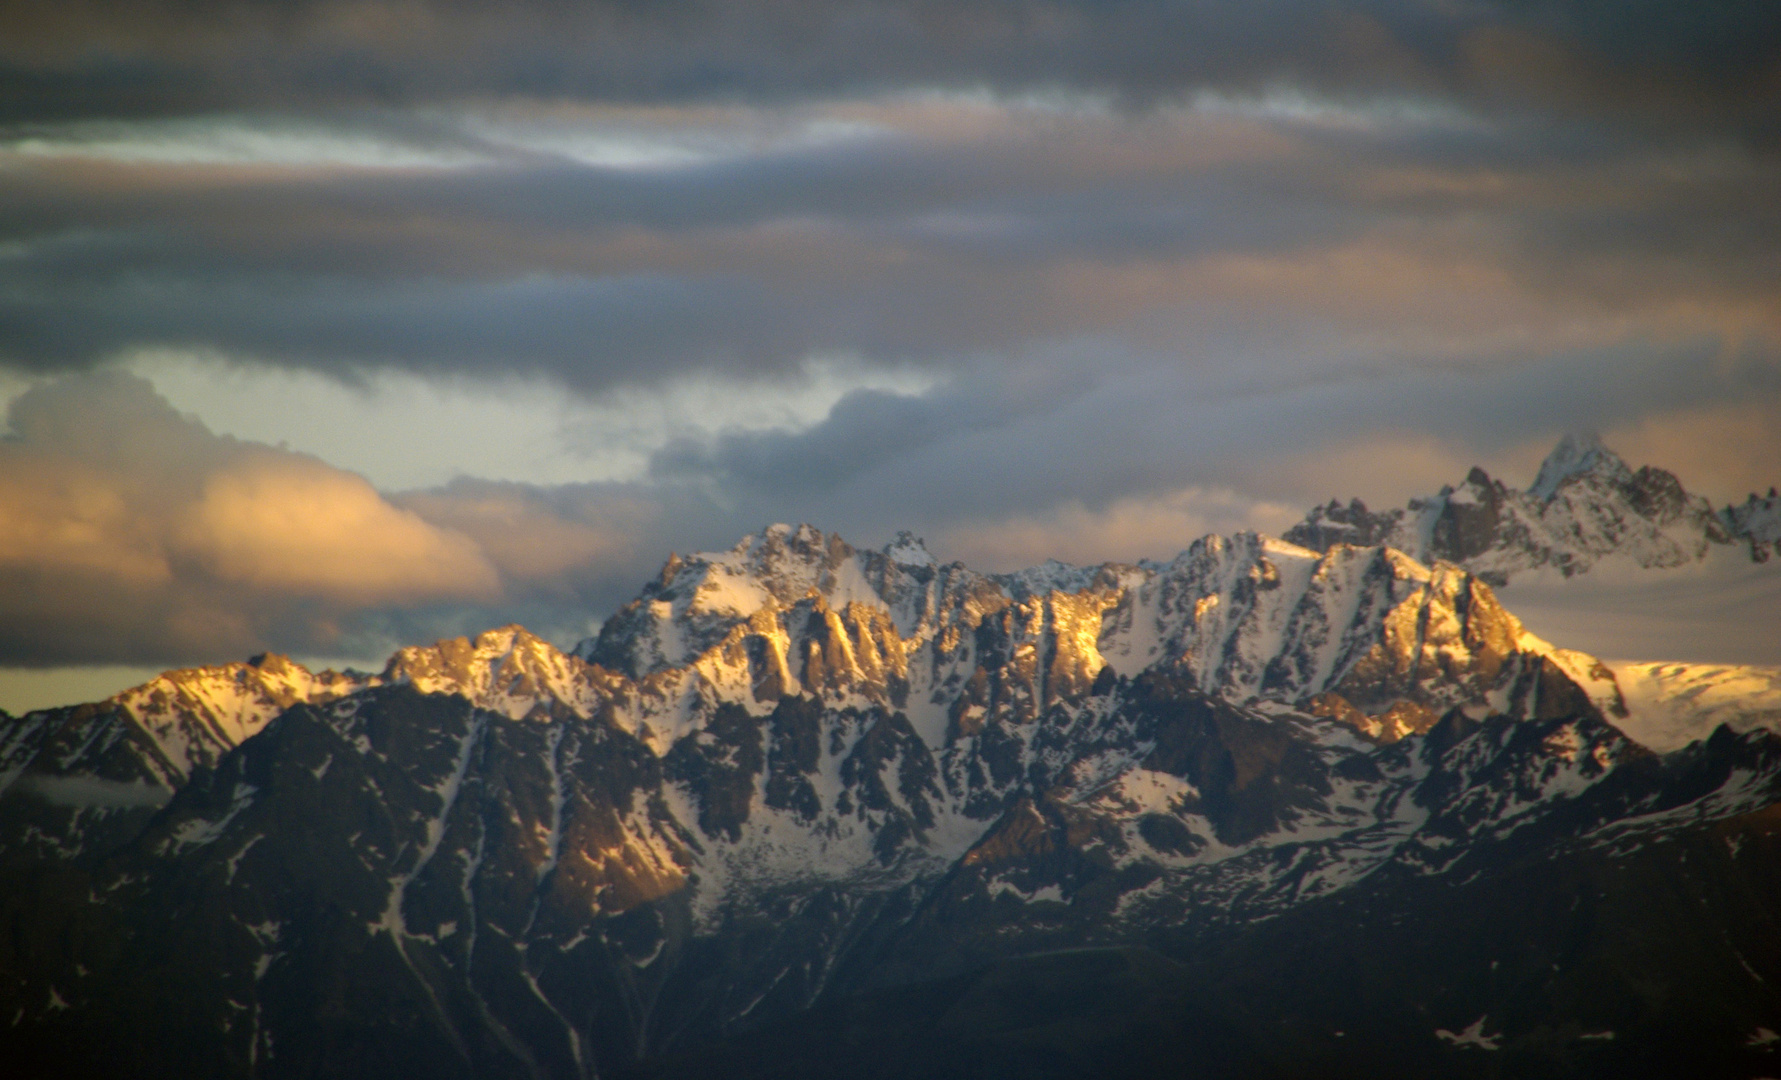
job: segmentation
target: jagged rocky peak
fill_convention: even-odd
[[[691,664],[716,648],[736,629],[764,611],[816,606],[824,611],[843,615],[853,605],[884,609],[905,637],[916,635],[923,622],[932,622],[946,598],[981,585],[984,579],[955,563],[941,567],[918,537],[904,531],[881,551],[859,551],[837,536],[806,525],[775,524],[743,538],[728,551],[673,555],[641,595],[608,620],[596,638],[580,643],[576,655],[637,678]]]
[[[1594,659],[1560,650],[1531,635],[1497,603],[1486,582],[1456,566],[1429,567],[1388,548],[1337,546],[1324,553],[1253,533],[1202,538],[1170,562],[1077,567],[1053,561],[1012,574],[978,575],[957,564],[906,561],[915,545],[907,535],[880,552],[860,552],[813,529],[778,526],[746,539],[728,551],[674,557],[637,600],[615,615],[579,655],[638,679],[694,679],[697,694],[763,712],[787,695],[902,709],[934,750],[999,724],[1027,725],[1058,705],[1080,702],[1110,681],[1161,666],[1189,673],[1197,687],[1237,702],[1268,702],[1337,719],[1384,742],[1423,729],[1457,706],[1524,717],[1546,714],[1560,701],[1618,716],[1622,707],[1612,678]]]
[[[1487,582],[1451,564],[1424,565],[1391,548],[1338,545],[1323,553],[1267,537],[1204,538],[1122,595],[1109,611],[1098,647],[1122,676],[1163,664],[1188,672],[1197,686],[1236,702],[1273,702],[1337,719],[1382,742],[1424,730],[1455,707],[1530,718],[1563,706],[1620,716],[1624,710],[1611,674],[1593,658],[1559,649],[1527,632],[1497,601]]]
[[[172,670],[103,701],[36,711],[10,721],[0,733],[0,793],[23,785],[73,785],[72,791],[93,784],[110,806],[155,806],[200,770],[214,768],[227,753],[265,728],[272,719],[295,704],[329,702],[363,690],[377,679],[357,672],[313,672],[286,657],[268,652],[248,661]]]
[[[937,561],[927,549],[923,540],[907,530],[898,532],[894,541],[886,547],[884,554],[892,562],[900,566],[921,567],[929,567],[937,565]]]
[[[48,745],[123,747],[130,761],[56,757],[58,774],[106,774],[177,787],[295,704],[321,704],[374,688],[408,686],[423,694],[453,695],[512,720],[602,716],[662,756],[688,735],[711,730],[724,708],[765,719],[787,698],[807,699],[826,708],[900,712],[912,736],[935,754],[973,741],[1026,746],[1054,709],[1075,709],[1154,668],[1181,673],[1203,692],[1233,701],[1331,717],[1380,742],[1419,732],[1456,707],[1529,719],[1567,708],[1618,716],[1623,711],[1613,678],[1591,658],[1559,650],[1525,632],[1479,577],[1453,565],[1429,567],[1387,547],[1336,545],[1323,552],[1251,533],[1201,539],[1168,563],[1079,567],[1053,561],[1013,574],[985,575],[934,559],[917,538],[904,533],[880,551],[861,550],[809,526],[776,525],[721,551],[670,557],[658,578],[571,654],[515,625],[398,651],[380,674],[313,672],[271,653],[247,663],[173,672],[83,713],[59,714],[16,740],[18,756]]]
[[[1459,486],[1445,486],[1433,496],[1411,499],[1405,508],[1373,513],[1358,500],[1316,507],[1286,534],[1287,539],[1323,551],[1338,543],[1382,543],[1405,551],[1421,561],[1455,561],[1497,585],[1519,572],[1548,566],[1570,577],[1605,559],[1651,568],[1676,567],[1704,558],[1711,547],[1749,536],[1753,557],[1760,560],[1773,542],[1755,540],[1752,527],[1736,517],[1735,507],[1717,513],[1703,497],[1689,494],[1675,474],[1648,464],[1635,471],[1595,434],[1566,434],[1543,463],[1533,484],[1525,491],[1514,490],[1475,466]]]
[[[1781,497],[1772,485],[1764,497],[1751,492],[1745,502],[1729,506],[1720,513],[1732,537],[1745,539],[1753,561],[1766,562],[1773,555],[1781,555]]]
[[[1619,732],[1620,688],[1601,664],[1529,635],[1478,573],[1376,544],[1309,547],[1253,533],[1201,538],[1168,562],[1045,565],[995,576],[936,561],[912,535],[871,552],[809,527],[772,526],[723,551],[678,556],[573,656],[515,625],[398,652],[380,675],[314,676],[281,657],[165,677],[165,699],[224,683],[295,703],[216,761],[147,795],[140,763],[162,752],[120,705],[86,706],[0,732],[0,786],[20,761],[35,786],[0,796],[0,893],[50,915],[19,979],[0,980],[0,1059],[22,1034],[55,1056],[87,1039],[111,1060],[172,1044],[155,993],[174,984],[219,1066],[159,1069],[154,1075],[237,1075],[257,1060],[287,1071],[342,1072],[305,1048],[380,1044],[398,1074],[586,1076],[859,991],[945,975],[1012,950],[1058,955],[1096,942],[1163,941],[1192,953],[1229,929],[1323,909],[1341,927],[1374,902],[1425,915],[1498,866],[1573,864],[1612,842],[1604,826],[1698,830],[1781,799],[1781,740],[1728,732],[1657,760]],[[1439,497],[1445,509],[1532,498],[1478,473]],[[384,1003],[342,1028],[312,1005],[343,998]],[[1476,949],[1467,984],[1492,985],[1495,946]],[[81,763],[63,753],[114,744],[141,754]],[[1661,675],[1670,698],[1722,677]],[[110,809],[52,803],[99,789]],[[121,1004],[103,999],[103,985],[148,988]],[[79,855],[84,877],[42,873]],[[1353,888],[1353,906],[1307,905]],[[1588,485],[1573,473],[1552,502]]]
[[[1596,432],[1566,433],[1544,461],[1528,493],[1542,501],[1551,499],[1562,485],[1576,478],[1593,477],[1611,484],[1621,485],[1631,481],[1633,474],[1626,462],[1606,446]]]
[[[514,624],[482,632],[473,640],[466,637],[440,640],[429,646],[413,646],[400,649],[388,661],[383,673],[384,681],[393,684],[412,684],[423,692],[461,692],[460,688],[485,686],[497,672],[526,672],[550,665],[561,654],[555,647],[518,625]]]
[[[134,720],[153,737],[180,778],[196,766],[210,766],[227,751],[264,727],[276,715],[298,702],[326,702],[361,690],[374,680],[360,672],[313,671],[278,653],[263,653],[241,662],[172,670],[107,700]]]
[[[315,671],[277,653],[258,654],[247,661],[172,670],[104,701],[35,713],[14,727],[6,747],[0,750],[0,769],[26,767],[58,776],[97,776],[177,789],[199,768],[214,768],[225,754],[265,728],[277,716],[296,705],[326,705],[379,686],[411,685],[423,693],[460,694],[475,706],[518,718],[560,705],[587,716],[613,696],[615,677],[566,654],[517,625],[396,652],[381,673]]]
[[[458,694],[479,707],[516,719],[527,716],[549,717],[556,705],[580,716],[591,716],[616,695],[622,695],[622,678],[602,669],[515,624],[483,632],[475,638],[444,639],[430,646],[404,648],[393,655],[380,679],[387,685],[411,685],[423,693]]]
[[[1609,498],[1622,498],[1641,516],[1662,526],[1676,523],[1693,511],[1708,530],[1716,523],[1706,500],[1690,495],[1675,474],[1647,463],[1635,471],[1594,433],[1566,435],[1547,457],[1527,494],[1545,503],[1554,499],[1566,488],[1581,485],[1591,486]],[[1713,539],[1723,540],[1715,530]]]
[[[774,524],[751,536],[744,537],[729,553],[734,559],[705,559],[706,565],[732,571],[731,577],[747,577],[782,604],[794,603],[813,590],[826,594],[831,593],[838,583],[837,572],[854,556],[854,549],[835,534],[827,534],[807,524],[796,525]],[[719,589],[710,588],[711,595],[697,597],[708,610],[717,610],[721,605],[736,600]]]
[[[1356,497],[1345,504],[1333,498],[1326,505],[1314,507],[1301,522],[1293,526],[1283,537],[1288,541],[1318,551],[1327,551],[1339,544],[1370,546],[1384,542],[1401,516],[1400,512],[1390,511],[1375,513],[1368,508],[1364,501]]]
[[[242,662],[169,670],[143,684],[110,698],[142,719],[163,715],[178,707],[201,707],[223,712],[266,706],[281,708],[314,697],[349,693],[365,685],[365,675],[356,672],[312,671],[281,654],[262,653]]]

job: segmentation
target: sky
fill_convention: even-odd
[[[1165,558],[1208,531],[1280,530],[1334,496],[1394,506],[1481,467],[1521,486],[1565,430],[1594,429],[1633,464],[1660,464],[1718,503],[1781,481],[1781,11],[1775,3],[1576,0],[761,2],[80,2],[0,6],[0,708],[19,709],[170,666],[222,662],[268,650],[374,666],[393,646],[519,621],[566,646],[593,630],[675,551],[720,549],[771,521],[808,522],[869,547],[912,529],[939,555],[995,571],[1042,561]]]

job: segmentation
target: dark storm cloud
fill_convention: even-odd
[[[649,472],[655,480],[670,482],[711,482],[734,497],[740,490],[756,493],[764,507],[804,493],[819,498],[856,481],[864,474],[946,445],[966,432],[989,437],[1023,418],[1056,409],[1080,398],[1095,382],[1091,363],[1020,363],[1018,379],[975,367],[956,381],[919,396],[872,390],[854,391],[840,399],[822,422],[803,432],[727,433],[708,439],[685,437],[672,441],[653,456]]]
[[[636,378],[641,369],[657,379],[688,371],[739,367],[758,371],[791,364],[803,349],[790,319],[773,319],[775,302],[744,281],[648,277],[610,279],[540,277],[485,283],[407,283],[374,288],[343,282],[237,281],[129,283],[48,298],[15,296],[0,300],[0,337],[12,355],[44,369],[79,363],[131,344],[148,343],[212,348],[346,373],[387,365],[443,372],[552,371],[567,383],[597,388]]]
[[[422,265],[443,276],[477,276],[541,267],[596,271],[611,268],[611,253],[597,245],[565,250],[564,238],[596,242],[638,230],[666,238],[714,235],[790,221],[845,225],[874,244],[925,243],[1002,258],[1038,255],[1311,243],[1340,232],[1343,158],[1358,151],[1413,161],[1434,156],[1415,147],[1371,139],[1328,148],[1304,140],[1295,149],[1313,175],[1281,176],[1266,161],[1193,161],[1188,136],[1166,127],[1122,129],[1114,119],[1076,121],[1056,133],[1015,130],[968,142],[895,134],[679,168],[635,171],[587,166],[543,157],[480,169],[290,177],[76,165],[14,165],[0,189],[0,235],[44,244],[35,272],[90,273],[126,265],[158,272],[288,270],[369,274],[410,272]],[[443,225],[461,241],[442,247]],[[1155,138],[1173,154],[1144,146]],[[970,230],[972,220],[997,226]]]
[[[1536,123],[1489,128],[1413,123],[1373,131],[1175,115],[1140,121],[1093,114],[1043,122],[1003,117],[986,138],[958,140],[921,129],[919,113],[906,131],[664,169],[618,170],[535,156],[484,167],[410,170],[213,170],[57,160],[16,164],[0,185],[0,239],[15,246],[0,262],[0,361],[35,372],[87,366],[135,346],[190,346],[352,377],[383,365],[434,373],[543,374],[588,393],[705,373],[784,375],[815,351],[955,367],[966,354],[1103,331],[1193,300],[1162,271],[1147,292],[1120,279],[1135,264],[1169,267],[1231,254],[1264,259],[1332,249],[1385,230],[1408,242],[1484,252],[1558,300],[1584,291],[1638,304],[1659,296],[1769,296],[1781,245],[1781,216],[1760,193],[1781,178],[1776,162],[1733,151],[1607,138],[1563,140]]]
[[[885,357],[929,358],[1095,325],[1095,305],[1060,304],[1035,277],[1047,260],[1274,250],[1339,239],[1360,227],[1368,213],[1331,204],[1327,193],[1284,191],[1236,165],[1197,170],[1150,166],[1110,178],[1049,168],[1071,153],[1027,145],[983,152],[897,143],[639,176],[567,165],[312,181],[120,183],[115,171],[23,169],[0,195],[0,231],[25,249],[0,264],[0,355],[31,371],[86,365],[135,344],[209,347],[270,361],[348,373],[386,363],[426,371],[543,372],[588,391],[702,371],[785,372],[812,350],[854,350]]]
[[[1024,356],[1019,379],[997,380],[991,372],[917,398],[862,392],[840,402],[826,420],[805,432],[721,436],[704,444],[675,443],[656,456],[656,473],[684,482],[702,475],[716,482],[734,504],[762,515],[777,511],[878,537],[908,525],[944,533],[969,522],[990,522],[1068,501],[1099,511],[1118,500],[1159,496],[1196,484],[1221,483],[1304,507],[1333,495],[1305,484],[1305,471],[1283,465],[1365,433],[1377,439],[1430,431],[1476,461],[1528,441],[1547,442],[1569,429],[1610,429],[1660,411],[1721,408],[1748,402],[1770,402],[1781,429],[1781,354],[1698,339],[1669,342],[1624,341],[1608,347],[1445,370],[1374,365],[1257,387],[1243,384],[1240,368],[1221,376],[1172,369],[1161,360],[1088,375],[1090,349]]]
[[[1775,114],[1760,98],[1772,85],[1781,14],[1762,0],[1689,4],[1584,0],[1451,4],[1406,0],[1313,4],[1292,0],[1235,5],[1205,0],[1048,3],[999,0],[811,3],[740,2],[592,3],[237,2],[108,4],[93,0],[51,6],[8,4],[9,45],[0,53],[0,109],[18,119],[349,102],[406,103],[477,94],[660,100],[717,96],[790,97],[913,85],[1077,86],[1141,101],[1210,85],[1248,89],[1284,81],[1328,91],[1407,89],[1600,107],[1667,99],[1680,111],[1740,119]]]

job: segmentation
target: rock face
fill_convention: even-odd
[[[515,627],[399,652],[380,675],[314,675],[277,658],[168,676],[110,702],[7,719],[0,745],[0,920],[0,1057],[41,1076],[495,1076],[696,1075],[816,1016],[866,1008],[880,1033],[799,1062],[799,1075],[950,1075],[934,1058],[859,1057],[933,1025],[981,1073],[1044,1073],[1060,1057],[1011,1048],[1044,1010],[1017,991],[1025,979],[1081,978],[1138,1001],[1079,1033],[1120,1060],[1186,1015],[1233,1070],[1302,1072],[1316,1060],[1305,1023],[1357,1023],[1306,967],[1289,1002],[1215,960],[1260,949],[1275,925],[1315,928],[1354,902],[1383,941],[1406,904],[1481,911],[1556,854],[1600,868],[1601,896],[1614,894],[1614,868],[1652,844],[1748,843],[1761,857],[1702,869],[1765,920],[1781,916],[1761,831],[1781,793],[1781,739],[1726,731],[1661,759],[1617,729],[1626,705],[1608,668],[1530,636],[1475,574],[1377,546],[1304,547],[1253,535],[1206,538],[1165,564],[1042,567],[1003,576],[938,563],[911,537],[865,552],[810,527],[774,526],[724,552],[679,556],[594,638],[567,654]],[[1780,1001],[1781,951],[1738,930],[1652,961],[1622,961],[1613,927],[1574,926],[1557,969],[1539,946],[1514,962],[1533,1005],[1501,1017],[1487,936],[1516,929],[1455,930],[1458,968],[1431,960],[1412,997],[1376,990],[1374,1059],[1337,1062],[1467,1076],[1467,1048],[1441,1040],[1489,1011],[1488,1035],[1546,1071],[1606,1069],[1621,1059],[1581,1046],[1564,966],[1579,957],[1613,968],[1599,985],[1626,993],[1616,1038],[1670,1049],[1702,1000],[1747,1026],[1714,1037],[1729,1062]],[[914,1011],[902,987],[936,979],[953,1018]],[[1712,989],[1704,995],[1640,996],[1654,978]]]
[[[1577,693],[1615,716],[1622,712],[1612,677],[1592,658],[1556,648],[1526,632],[1479,578],[1452,566],[1425,567],[1393,549],[1338,546],[1321,553],[1255,534],[1203,538],[1170,562],[1076,567],[1053,563],[1012,575],[981,576],[958,564],[940,566],[906,539],[884,552],[860,552],[807,526],[772,528],[724,553],[673,558],[640,598],[621,610],[579,654],[597,664],[658,685],[696,679],[688,721],[696,723],[701,701],[749,702],[763,710],[787,694],[903,710],[931,750],[980,734],[989,722],[1015,733],[1056,706],[1081,702],[1101,679],[1132,678],[1161,664],[1222,699],[1323,711],[1386,741],[1426,727],[1447,710],[1461,705],[1523,717],[1538,712],[1540,685],[1560,696]]]
[[[1772,556],[1781,554],[1781,498],[1772,486],[1764,497],[1751,493],[1744,503],[1730,505],[1721,512],[1729,533],[1747,543],[1753,561],[1766,562]]]
[[[1458,487],[1445,487],[1434,496],[1411,500],[1406,508],[1374,513],[1358,500],[1316,507],[1285,535],[1288,540],[1321,551],[1337,544],[1385,544],[1423,561],[1444,560],[1458,564],[1494,584],[1504,584],[1517,572],[1549,566],[1567,576],[1583,573],[1605,558],[1647,568],[1668,568],[1700,560],[1715,546],[1744,545],[1756,561],[1766,561],[1781,538],[1781,510],[1774,495],[1715,511],[1703,497],[1688,494],[1674,474],[1648,465],[1635,471],[1592,435],[1566,435],[1546,459],[1530,489],[1514,490],[1475,467]]]
[[[0,758],[0,786],[36,775],[82,774],[173,789],[184,783],[196,768],[213,767],[222,755],[262,728],[271,718],[297,702],[329,700],[361,689],[370,682],[363,676],[330,672],[315,674],[281,656],[267,654],[243,663],[171,671],[100,704],[33,712],[12,727]]]

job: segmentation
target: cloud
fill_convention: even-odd
[[[508,105],[502,124],[562,127],[567,142],[641,130],[669,143],[703,129],[725,152],[614,168],[492,140],[486,120],[464,112],[429,119],[433,135],[491,155],[476,166],[357,167],[327,157],[292,165],[318,138],[267,122],[265,163],[160,165],[137,151],[94,159],[110,143],[41,134],[0,141],[0,363],[30,371],[82,370],[145,347],[193,349],[355,381],[392,369],[430,378],[533,379],[567,387],[585,398],[695,379],[788,380],[815,354],[849,354],[947,377],[980,353],[1005,354],[1091,335],[1125,339],[1128,350],[1172,348],[1195,362],[1271,337],[1302,341],[1301,368],[1370,352],[1432,356],[1580,348],[1629,331],[1781,337],[1774,299],[1781,221],[1764,195],[1781,181],[1774,161],[1697,130],[1649,137],[1565,122],[1498,122],[1452,110],[1273,98],[1215,99],[1143,113],[957,95],[762,106],[549,109]],[[780,127],[849,132],[828,139],[750,135]],[[208,122],[237,134],[245,121],[225,116]],[[43,147],[86,146],[60,157]]]
[[[1120,498],[1098,511],[1071,500],[1040,513],[957,525],[930,537],[928,546],[943,558],[956,559],[982,571],[1014,571],[1052,559],[1081,564],[1168,558],[1201,536],[1249,530],[1278,535],[1303,516],[1302,508],[1254,500],[1228,490],[1193,487],[1144,498]]]
[[[0,444],[0,658],[17,665],[68,662],[170,662],[244,654],[267,647],[323,652],[338,639],[342,621],[367,608],[489,601],[501,595],[499,573],[470,537],[429,523],[381,498],[365,480],[308,457],[217,436],[173,410],[143,381],[117,372],[66,378],[30,389],[11,405],[12,436]]]
[[[1587,426],[1710,493],[1767,489],[1781,407],[1781,226],[1775,5],[1359,2],[1226,4],[1020,0],[465,5],[407,1],[72,3],[21,13],[0,45],[0,381],[130,367],[210,429],[110,375],[46,384],[15,408],[0,523],[5,610],[52,630],[0,642],[12,659],[227,659],[264,646],[335,652],[519,619],[566,640],[629,596],[670,548],[720,547],[772,520],[808,520],[870,545],[907,526],[996,565],[1033,558],[1167,556],[1202,528],[1268,527],[1284,508],[1354,494],[1392,505],[1482,465],[1509,478],[1526,472],[1562,430]],[[275,391],[272,407],[234,407],[213,374]],[[175,379],[169,355],[212,357]]]
[[[510,594],[536,593],[544,597],[581,599],[583,588],[599,589],[617,566],[633,566],[639,555],[639,544],[661,513],[659,502],[626,494],[621,486],[566,485],[553,488],[461,478],[439,488],[395,495],[394,502],[432,525],[470,538],[507,581]]]
[[[1169,557],[1205,532],[1282,531],[1313,501],[1359,493],[1384,506],[1432,490],[1477,461],[1512,483],[1523,483],[1558,432],[1577,422],[1606,429],[1629,460],[1675,466],[1686,482],[1746,475],[1771,442],[1781,406],[1772,363],[1753,358],[1702,370],[1716,354],[1683,341],[1665,349],[1634,344],[1547,361],[1415,374],[1367,370],[1286,386],[1243,384],[1243,365],[1204,385],[1158,360],[1106,359],[1091,343],[975,367],[959,380],[903,393],[864,389],[842,396],[819,423],[800,431],[728,431],[673,443],[657,455],[654,475],[629,482],[541,485],[460,478],[443,486],[390,494],[312,457],[215,434],[169,407],[144,380],[116,373],[65,377],[30,389],[11,408],[13,435],[0,443],[0,656],[9,665],[218,662],[265,649],[374,660],[394,645],[519,621],[568,646],[632,596],[671,550],[717,550],[772,520],[810,521],[871,547],[905,527],[926,533],[937,553],[986,569],[1010,569],[1055,557],[1082,562]],[[1685,442],[1694,452],[1678,463],[1662,453]],[[1713,473],[1722,461],[1742,462],[1744,472]],[[1690,440],[1690,434],[1718,426],[1716,438]]]
[[[1780,395],[1764,395],[1751,400],[1652,413],[1625,420],[1604,430],[1604,439],[1611,446],[1637,446],[1644,462],[1657,464],[1687,479],[1689,489],[1724,503],[1739,502],[1748,494],[1766,491],[1781,482],[1781,404]]]
[[[1075,503],[1096,516],[1121,500],[1168,500],[1187,488],[1226,489],[1256,503],[1296,506],[1359,494],[1382,506],[1430,492],[1479,463],[1522,484],[1562,433],[1575,428],[1635,429],[1644,419],[1751,409],[1744,431],[1754,432],[1781,411],[1781,353],[1727,351],[1712,338],[1651,341],[1636,337],[1553,355],[1527,357],[1521,348],[1433,364],[1413,356],[1297,366],[1296,342],[1270,349],[1252,342],[1222,363],[1197,366],[1096,341],[982,359],[963,376],[921,395],[857,394],[843,399],[821,423],[797,432],[735,433],[673,443],[656,457],[656,476],[682,484],[708,483],[760,519],[793,518],[825,522],[849,535],[887,535],[899,526],[941,532],[1044,519]],[[1701,444],[1682,480],[1717,491],[1718,459],[1744,472],[1767,436],[1752,443],[1729,438]],[[1663,443],[1632,436],[1616,444],[1635,463],[1662,463]]]
[[[1694,119],[1762,117],[1781,19],[1761,0],[1695,5],[1483,2],[1456,6],[1408,0],[1353,0],[1315,5],[1289,0],[1233,6],[1202,0],[1166,4],[1077,0],[842,0],[838,2],[553,3],[511,2],[477,5],[389,0],[272,4],[244,0],[118,5],[89,0],[14,14],[0,58],[0,102],[13,117],[134,115],[265,106],[420,103],[442,99],[510,96],[637,101],[799,98],[912,86],[991,87],[1003,92],[1039,92],[1062,85],[1140,103],[1206,87],[1253,90],[1284,82],[1325,92],[1414,91],[1494,104],[1597,110],[1661,107]]]
[[[1702,562],[1666,572],[1605,566],[1572,580],[1554,574],[1520,575],[1498,593],[1503,601],[1532,631],[1556,643],[1614,660],[1659,660],[1770,665],[1781,663],[1781,577],[1772,564],[1754,564],[1742,550],[1718,549]]]
[[[9,436],[0,439],[0,666],[211,664],[268,650],[375,662],[397,645],[518,621],[569,646],[636,592],[674,546],[726,546],[764,521],[741,520],[691,487],[614,483],[544,486],[461,478],[442,486],[393,494],[309,455],[219,435],[173,409],[140,377],[111,370],[41,382],[11,403]]]
[[[217,582],[262,592],[376,606],[446,596],[491,597],[499,587],[494,571],[470,537],[433,527],[418,516],[392,507],[363,479],[316,462],[277,452],[250,451],[239,461],[204,478],[203,493],[176,521],[169,539],[173,557],[190,560]]]

